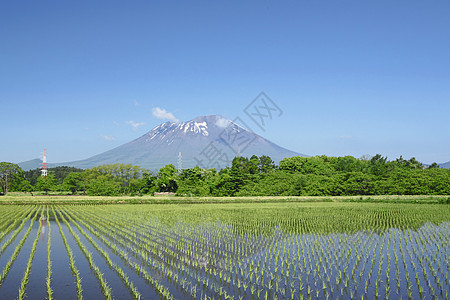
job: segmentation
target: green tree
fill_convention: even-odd
[[[250,182],[254,181],[257,177],[258,171],[258,164],[259,162],[257,156],[252,156],[251,160],[245,157],[236,157],[233,159],[231,168],[229,170],[229,182],[224,185],[228,187],[229,196],[234,196],[242,187]]]
[[[280,170],[291,172],[298,172],[302,174],[330,175],[333,173],[333,169],[329,161],[328,157],[324,156],[305,157],[298,156],[286,158],[281,161],[279,165]]]
[[[157,177],[152,174],[151,172],[147,171],[143,173],[141,181],[142,181],[142,185],[141,192],[144,194],[153,194],[156,190],[157,189],[156,184]]]
[[[63,186],[65,190],[69,190],[72,194],[76,194],[79,190],[82,190],[84,186],[82,173],[77,172],[73,172],[68,174],[67,175],[64,179],[63,184]]]
[[[18,191],[23,192],[28,192],[32,194],[33,190],[34,192],[34,187],[32,186],[28,180],[22,180],[18,188]]]
[[[432,169],[434,168],[437,169],[439,168],[439,165],[435,162],[434,162],[427,168]]]
[[[103,174],[95,177],[87,182],[86,187],[86,191],[88,195],[107,196],[115,196],[120,194],[121,184],[113,179],[111,175],[103,175]]]
[[[274,171],[276,167],[274,161],[268,156],[263,155],[259,157],[258,169],[260,173],[268,173]]]
[[[390,162],[392,163],[390,164],[394,166],[394,168],[415,169],[423,169],[423,165],[413,157],[408,160],[405,160],[401,155],[399,158],[394,161]]]
[[[177,194],[181,195],[198,196],[205,196],[210,195],[211,185],[213,181],[214,175],[216,173],[215,169],[202,169],[197,166],[196,167],[182,170],[178,180],[178,187]]]
[[[374,175],[357,171],[358,172],[347,172],[342,174],[341,182],[340,186],[342,190],[342,195],[373,195],[378,193],[377,186],[377,177]]]
[[[138,166],[134,166],[130,164],[124,164],[119,163],[113,164],[101,165],[90,169],[91,172],[100,174],[107,175],[111,178],[113,178],[117,181],[121,183],[122,192],[126,194],[133,192],[138,186],[136,180],[140,179],[142,175],[146,170],[143,169]],[[130,184],[133,180],[133,186],[130,188]]]
[[[73,167],[63,166],[57,166],[59,167],[48,168],[48,172],[54,174],[56,180],[57,180],[58,184],[63,184],[63,182],[66,176],[71,173],[76,172],[82,173],[85,170]],[[41,171],[40,167],[35,169],[26,171],[24,173],[25,178],[33,185],[35,185],[37,181],[37,180],[41,175]]]
[[[234,195],[235,191],[235,184],[233,181],[231,174],[231,168],[228,167],[223,169],[218,172],[218,176],[215,179],[213,184],[213,188],[211,190],[211,194],[214,196],[230,196]]]
[[[359,159],[358,159],[352,156],[347,156],[343,157],[332,157],[328,159],[335,170],[335,171],[340,172],[361,172],[366,169],[367,169],[368,163],[369,162]]]
[[[291,172],[292,173],[301,171],[303,166],[306,162],[307,158],[306,157],[296,156],[297,157],[293,157],[285,158],[279,162],[279,169],[285,171]]]
[[[156,182],[157,190],[160,192],[176,192],[178,187],[177,180],[177,170],[173,164],[170,164],[165,166],[159,170]]]
[[[11,186],[20,185],[20,181],[23,180],[23,170],[16,164],[15,164],[8,162],[0,162],[0,184],[2,188],[2,193],[7,195],[8,191],[8,187]]]
[[[387,157],[383,157],[382,155],[378,154],[374,155],[369,161],[369,169],[370,173],[376,176],[382,176],[386,174],[387,170],[387,166],[386,161],[387,163]]]
[[[57,186],[57,182],[53,174],[50,173],[46,176],[40,176],[37,180],[36,186],[36,190],[43,191],[45,191],[46,195],[47,195],[49,191],[53,191]]]

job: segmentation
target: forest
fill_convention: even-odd
[[[49,169],[49,175],[45,177],[40,176],[40,169],[22,171],[18,165],[6,162],[0,162],[0,182],[3,194],[10,192],[20,192],[62,194],[101,195],[105,196],[153,194],[159,192],[167,192],[182,196],[342,196],[365,195],[450,195],[450,169],[441,169],[434,163],[429,166],[424,166],[414,158],[406,159],[402,157],[390,161],[384,156],[378,154],[369,158],[316,156],[312,157],[291,157],[281,160],[277,166],[269,156],[235,157],[231,166],[220,170],[212,169],[202,169],[198,167],[178,170],[170,163],[155,173],[137,166],[126,164],[118,164],[104,165],[84,170],[71,167],[58,167]]]

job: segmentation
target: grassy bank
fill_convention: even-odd
[[[447,195],[415,195],[411,196],[405,195],[356,196],[334,196],[330,197],[322,196],[282,196],[240,197],[189,197],[167,196],[153,196],[149,195],[141,196],[92,196],[80,195],[72,196],[50,195],[37,195],[31,196],[30,194],[18,193],[10,193],[5,196],[0,196],[0,204],[99,204],[141,204],[145,203],[152,204],[178,204],[201,203],[265,203],[300,202],[340,202],[401,203],[450,204],[450,197]]]

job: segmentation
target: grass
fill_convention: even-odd
[[[56,195],[32,195],[24,193],[9,193],[4,196],[0,196],[0,205],[3,204],[190,204],[213,203],[269,203],[298,202],[365,202],[406,203],[450,204],[450,196],[446,195],[394,195],[348,196],[260,196],[238,197],[189,197],[167,196],[154,196],[150,195],[138,196],[102,196],[70,195],[66,196]]]

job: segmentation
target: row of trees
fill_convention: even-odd
[[[426,168],[414,158],[406,160],[401,157],[391,162],[379,154],[373,157],[357,159],[351,156],[339,157],[318,156],[312,157],[292,157],[283,159],[277,166],[269,156],[235,157],[231,166],[218,171],[214,169],[203,169],[196,167],[179,171],[171,164],[160,169],[157,173],[129,164],[116,164],[100,166],[85,170],[66,167],[51,168],[47,177],[40,177],[38,169],[24,172],[17,165],[9,163],[0,163],[0,183],[5,194],[7,192],[6,187],[11,191],[23,191],[27,192],[40,191],[47,192],[51,191],[69,194],[108,195],[133,195],[152,194],[156,192],[169,192],[190,196],[216,196],[311,195],[326,196],[349,195],[375,195],[394,194],[405,195],[428,194],[439,194],[450,195],[450,169],[440,169],[434,164]]]

